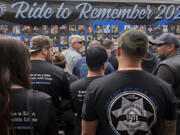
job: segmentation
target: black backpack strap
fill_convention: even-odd
[[[32,117],[32,105],[31,100],[33,96],[33,91],[34,90],[30,89],[28,90],[27,91],[27,110],[29,113],[29,121],[30,131],[30,135],[33,135],[33,130]]]

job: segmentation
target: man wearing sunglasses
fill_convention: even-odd
[[[162,60],[160,64],[157,67],[154,72],[154,74],[170,84],[171,84],[175,92],[175,94],[177,98],[178,105],[177,112],[177,121],[176,134],[179,135],[180,133],[180,106],[179,108],[180,102],[180,56],[177,50],[179,49],[180,43],[179,39],[177,38],[175,34],[171,33],[163,33],[161,36],[154,40],[149,41],[150,43],[150,44],[154,45],[157,53],[157,56]]]
[[[80,58],[82,58],[81,54],[80,53],[83,43],[83,40],[81,36],[77,35],[72,35],[71,37],[70,35],[69,42],[69,49],[66,50],[61,53],[65,56],[67,63],[66,67],[67,71],[68,72],[72,74],[72,71],[75,64]]]

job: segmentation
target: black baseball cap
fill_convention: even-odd
[[[174,47],[179,47],[180,41],[179,40],[174,33],[165,33],[161,34],[158,38],[154,40],[150,40],[149,42],[150,44],[160,46],[166,44],[173,44],[176,46]]]
[[[98,46],[93,46],[88,49],[86,55],[86,62],[88,66],[93,67],[98,67],[102,65],[108,60],[108,56],[106,51],[102,46],[96,45]]]

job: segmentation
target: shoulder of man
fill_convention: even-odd
[[[51,96],[43,92],[36,90],[31,89],[32,91],[32,95],[33,93],[32,97],[32,101],[37,103],[34,104],[41,104],[44,103],[42,104],[46,103],[50,103],[48,104],[52,103],[51,98]]]
[[[78,80],[73,82],[70,86],[70,90],[73,90],[71,91],[78,89],[82,84],[83,86],[83,83],[85,79],[83,78],[82,78]]]

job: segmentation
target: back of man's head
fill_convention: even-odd
[[[106,39],[104,40],[102,40],[102,46],[106,49],[112,49],[113,44],[114,44],[112,40]]]
[[[89,44],[89,48],[94,46],[101,45],[100,41],[96,40],[92,40]]]
[[[97,45],[97,46],[90,47],[87,51],[86,56],[86,61],[88,68],[92,71],[97,71],[101,69],[101,68],[107,60],[108,58],[106,50],[101,46]]]
[[[131,30],[128,30],[122,33],[118,39],[118,46],[126,56],[133,57],[142,58],[145,54],[147,50],[148,46],[148,38],[145,32],[141,30],[137,29],[139,30],[129,29]]]
[[[42,35],[38,35],[33,37],[32,36],[31,43],[30,52],[33,53],[39,52],[40,51],[44,48],[48,48],[53,46],[52,42],[49,37]]]

